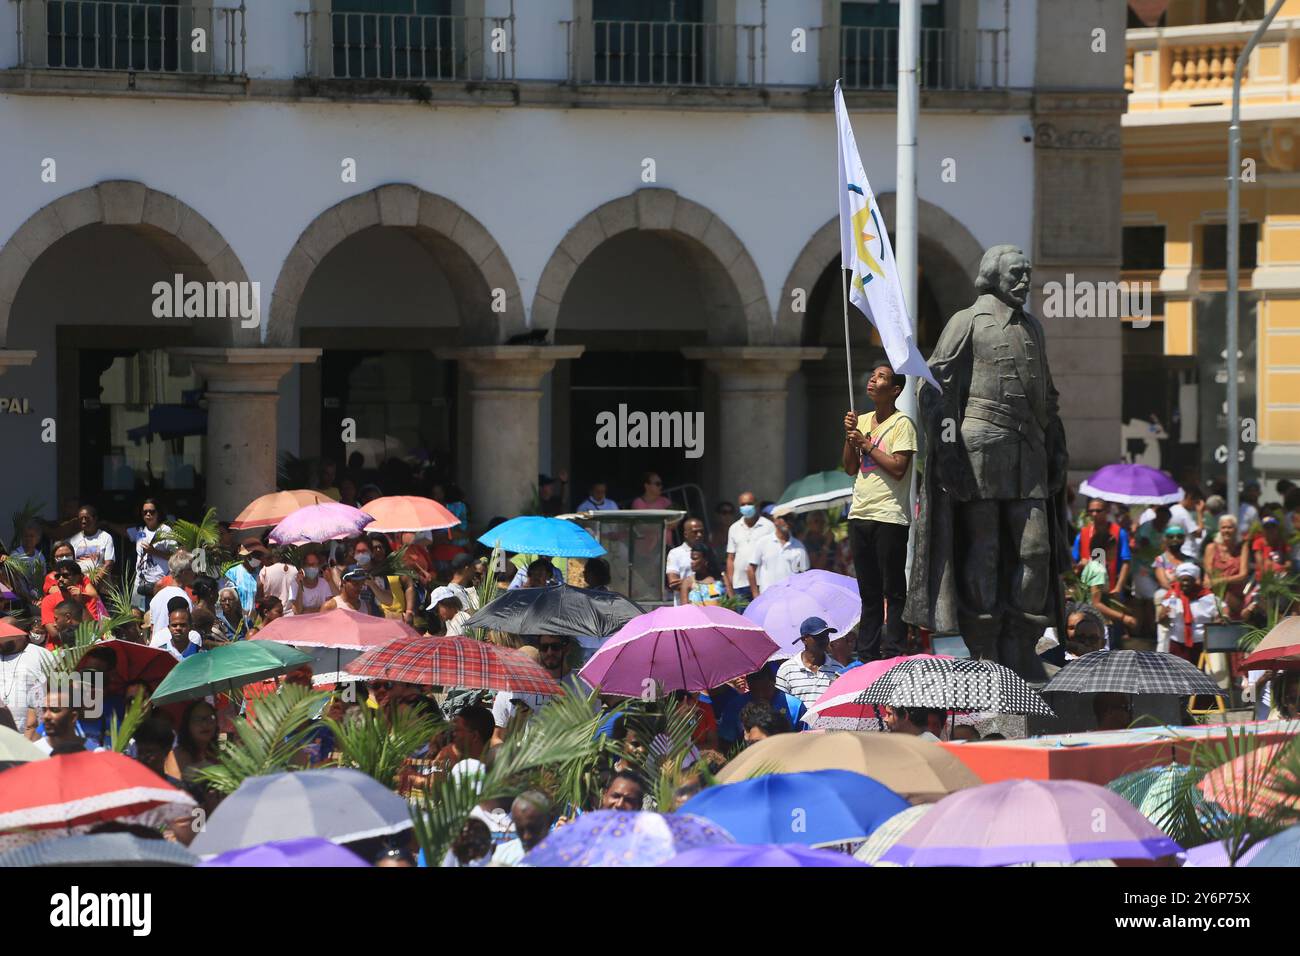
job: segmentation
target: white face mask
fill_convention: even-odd
[[[321,570],[317,567],[309,567],[304,568],[304,575],[307,579],[314,580],[318,578]]]
[[[368,565],[371,560],[371,556],[369,552],[357,552],[354,557],[356,564],[363,567]]]

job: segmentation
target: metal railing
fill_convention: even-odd
[[[244,2],[237,7],[193,8],[188,1],[165,3],[142,0],[13,0],[17,8],[18,47],[23,67],[39,69],[134,72],[226,76],[245,76],[246,30]]]
[[[580,19],[560,21],[566,29],[566,55],[569,83],[671,87],[762,86],[766,81],[766,25],[662,21],[602,20],[584,21]]]
[[[297,12],[302,19],[306,75],[343,79],[372,79],[387,80],[511,82],[515,79],[515,17],[512,1],[510,15],[489,17],[380,13],[341,13]]]
[[[1007,29],[956,30],[947,28],[922,28],[918,53],[920,84],[922,88],[934,90],[1005,89],[1009,84],[1009,46]],[[846,27],[841,27],[840,56],[840,73],[846,89],[883,90],[896,88],[898,67],[898,29],[894,27]]]

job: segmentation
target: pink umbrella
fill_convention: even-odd
[[[270,532],[269,539],[275,545],[295,545],[363,536],[365,527],[373,521],[373,516],[359,509],[335,501],[301,507],[286,517]]]
[[[412,532],[447,529],[459,525],[459,519],[444,506],[429,498],[414,496],[388,496],[374,499],[366,503],[365,510],[375,518],[365,529],[370,532],[389,533]]]
[[[385,645],[400,638],[415,638],[420,636],[416,630],[400,619],[381,618],[343,608],[327,612],[281,617],[257,631],[249,640],[262,640],[300,647],[316,647],[362,651]]]
[[[836,719],[879,722],[878,709],[875,705],[857,702],[859,698],[873,682],[893,667],[911,658],[902,656],[875,661],[856,667],[835,679],[807,711],[804,718],[812,727],[814,719],[825,720]],[[946,655],[914,655],[923,658],[952,659]],[[863,727],[853,729],[880,729]]]
[[[704,692],[743,674],[750,673],[766,662],[777,646],[761,627],[732,610],[716,606],[685,605],[661,608],[634,618],[608,639],[579,673],[588,684],[612,695],[640,697],[648,690]]]

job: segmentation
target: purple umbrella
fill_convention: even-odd
[[[712,822],[694,815],[602,810],[583,814],[573,823],[556,829],[524,857],[524,864],[542,867],[619,867],[656,866],[686,850],[734,842],[730,834]]]
[[[1121,463],[1106,466],[1095,472],[1079,486],[1079,494],[1121,504],[1134,505],[1152,505],[1177,503],[1183,499],[1183,492],[1174,479],[1165,472],[1140,464]]]
[[[675,691],[702,692],[759,668],[778,648],[761,626],[731,610],[716,606],[683,605],[660,608],[632,619],[604,643],[578,674],[589,684],[607,694],[640,697],[656,683],[663,692]]]
[[[314,837],[274,841],[229,851],[197,864],[202,867],[369,867],[367,863],[355,853],[326,839]]]
[[[1203,868],[1231,867],[1232,865],[1226,846],[1219,840],[1210,843],[1188,849],[1185,853],[1184,867]],[[1257,843],[1248,849],[1238,861],[1238,866],[1247,866],[1267,845],[1269,841],[1265,840]]]
[[[843,867],[864,867],[868,865],[846,854],[822,849],[815,849],[796,844],[768,844],[762,845],[721,844],[689,850],[659,865],[663,867],[787,867],[810,868]]]
[[[833,575],[850,583],[847,587],[820,576],[814,577],[812,571],[793,575],[765,589],[743,612],[743,616],[760,625],[778,644],[777,657],[791,657],[803,649],[799,628],[803,621],[810,617],[821,617],[842,635],[858,625],[862,606],[856,582],[847,576]]]
[[[940,801],[880,857],[881,862],[915,866],[998,866],[1036,862],[1068,863],[1101,859],[1156,859],[1178,853],[1181,848],[1120,795],[1095,784],[1074,780],[1009,780],[958,791]]]
[[[303,507],[285,517],[270,533],[269,538],[272,543],[278,545],[295,545],[364,536],[365,527],[373,521],[373,517],[359,509],[336,502],[327,502]]]

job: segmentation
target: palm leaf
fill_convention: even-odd
[[[170,530],[156,535],[156,540],[173,542],[192,555],[193,568],[197,574],[213,574],[217,577],[235,563],[230,554],[220,547],[221,531],[216,516],[216,508],[210,508],[198,524],[180,518],[170,526]]]
[[[393,715],[363,707],[362,712],[341,722],[326,717],[325,722],[336,736],[340,765],[358,769],[389,788],[395,787],[396,780],[405,758],[430,740],[446,726],[433,718],[417,711],[400,709]]]
[[[120,723],[116,715],[111,716],[109,734],[113,752],[124,754],[136,732],[148,713],[149,706],[142,691],[138,690],[130,701]]]
[[[10,546],[10,550],[18,547],[21,541],[22,533],[27,524],[34,520],[38,520],[41,513],[45,508],[45,503],[28,497],[22,508],[12,513],[13,531]]]
[[[232,793],[246,778],[291,770],[313,728],[310,723],[311,716],[327,694],[296,685],[286,684],[281,687],[278,693],[257,699],[254,706],[254,716],[243,720],[236,737],[227,740],[220,749],[216,764],[198,771],[199,779],[221,793]]]

